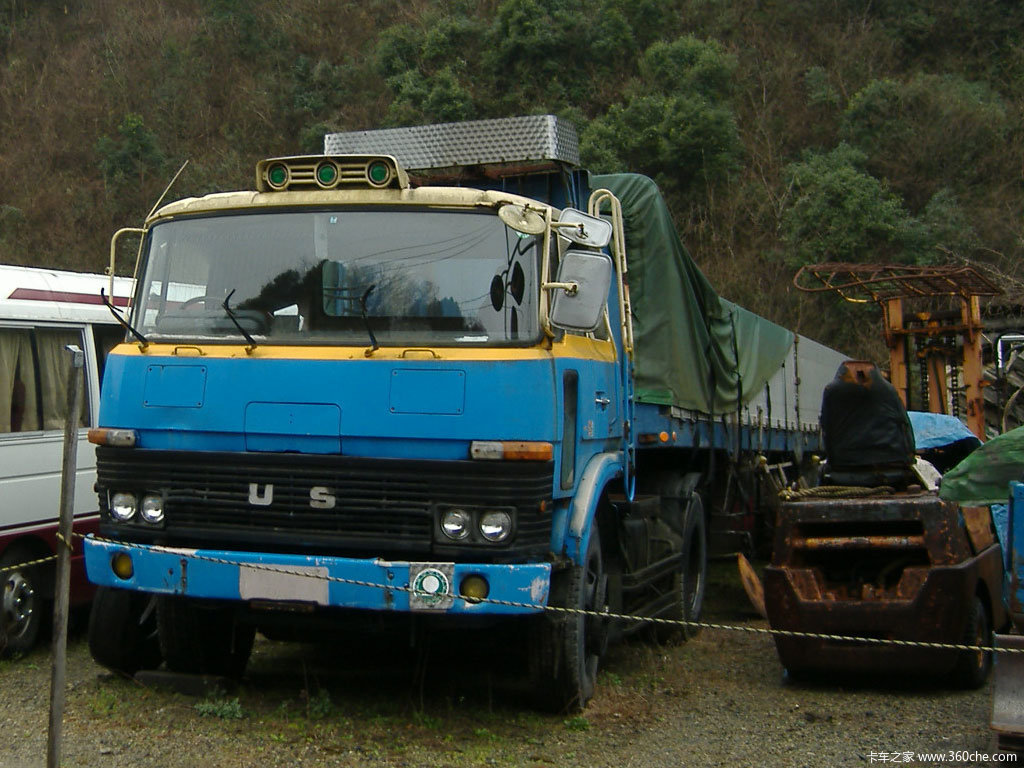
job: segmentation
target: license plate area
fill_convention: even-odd
[[[330,582],[326,579],[328,572],[327,567],[311,566],[281,566],[277,569],[241,565],[239,573],[239,592],[242,600],[279,601],[310,603],[321,605],[328,605],[328,590]]]

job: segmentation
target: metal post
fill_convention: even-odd
[[[904,334],[903,311],[901,298],[888,299],[883,307],[885,311],[884,316],[886,326],[884,330],[886,342],[889,348],[890,362],[890,382],[897,391],[904,406],[908,406],[908,379],[906,338]]]
[[[963,373],[966,402],[967,426],[981,441],[987,440],[984,407],[984,398],[982,388],[985,384],[982,367],[982,326],[980,314],[980,303],[978,295],[972,295],[962,303],[963,325]]]
[[[84,353],[79,347],[69,345],[65,348],[71,353],[71,368],[68,382],[67,415],[65,426],[56,573],[54,589],[54,607],[50,715],[47,750],[47,768],[58,768],[60,763],[62,721],[65,697],[66,648],[69,602],[70,560],[72,545],[72,522],[77,460],[78,429],[82,402],[82,371],[84,367]]]

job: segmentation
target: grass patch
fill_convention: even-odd
[[[623,683],[622,677],[617,673],[609,671],[601,671],[601,684],[608,685],[612,685],[617,687],[621,687]]]
[[[591,723],[587,718],[581,715],[577,715],[563,721],[565,728],[570,731],[579,732],[586,731],[591,728]]]
[[[226,699],[208,700],[199,702],[194,705],[194,709],[203,717],[213,717],[223,719],[242,719],[245,715],[238,697],[231,699]]]
[[[412,715],[412,721],[416,724],[428,730],[440,730],[443,724],[441,717],[433,716],[421,710],[415,710]]]
[[[307,718],[314,720],[320,720],[328,717],[334,712],[334,707],[327,689],[320,688],[315,695],[307,696]]]
[[[112,691],[106,688],[99,688],[89,700],[88,703],[89,708],[93,715],[100,716],[112,716],[116,711],[120,703],[120,697]]]

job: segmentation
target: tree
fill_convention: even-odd
[[[96,151],[99,156],[104,178],[108,185],[116,187],[127,182],[138,182],[141,186],[145,181],[147,174],[157,173],[163,170],[166,160],[158,145],[156,136],[151,130],[147,129],[141,116],[134,113],[127,113],[117,128],[118,137],[103,136],[96,142]]]
[[[842,117],[840,137],[866,154],[866,167],[876,175],[887,179],[915,209],[919,209],[943,187],[962,193],[1004,174],[1003,151],[1009,126],[1007,111],[1002,99],[987,86],[969,81],[957,75],[918,75],[905,82],[886,78],[872,81],[852,97]]]
[[[787,166],[787,177],[794,193],[794,202],[784,213],[782,219],[783,238],[790,260],[796,264],[835,261],[930,264],[948,260],[952,255],[965,257],[980,244],[976,234],[954,193],[942,188],[928,202],[919,216],[911,216],[898,195],[865,170],[866,155],[848,145],[842,144],[828,153],[807,153],[802,161]]]
[[[647,49],[640,64],[640,77],[622,104],[613,104],[606,113],[585,126],[581,136],[581,153],[585,165],[600,171],[639,171],[655,177],[669,191],[689,196],[727,178],[739,164],[742,148],[730,100],[736,61],[720,44],[686,36],[669,43],[657,41]]]
[[[796,264],[836,261],[843,262],[891,261],[910,262],[915,260],[915,228],[900,201],[884,184],[863,169],[867,156],[845,143],[828,153],[806,153],[802,161],[787,166],[786,174],[795,199],[782,216],[783,241],[790,259]]]

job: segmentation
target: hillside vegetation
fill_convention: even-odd
[[[190,161],[170,197],[252,186],[254,164],[260,157],[321,151],[324,132],[523,114],[556,113],[577,123],[585,165],[596,171],[634,170],[656,177],[669,198],[681,235],[697,261],[723,295],[792,328],[856,354],[879,355],[878,322],[872,310],[799,294],[790,286],[793,273],[803,263],[839,260],[923,264],[969,261],[990,265],[1011,285],[1021,272],[1024,150],[1020,126],[1024,89],[1024,6],[1014,0],[660,0],[412,0],[400,3],[381,0],[172,0],[141,4],[114,0],[0,0],[0,262],[98,270],[106,263],[109,235],[120,226],[138,226],[179,166]]]

